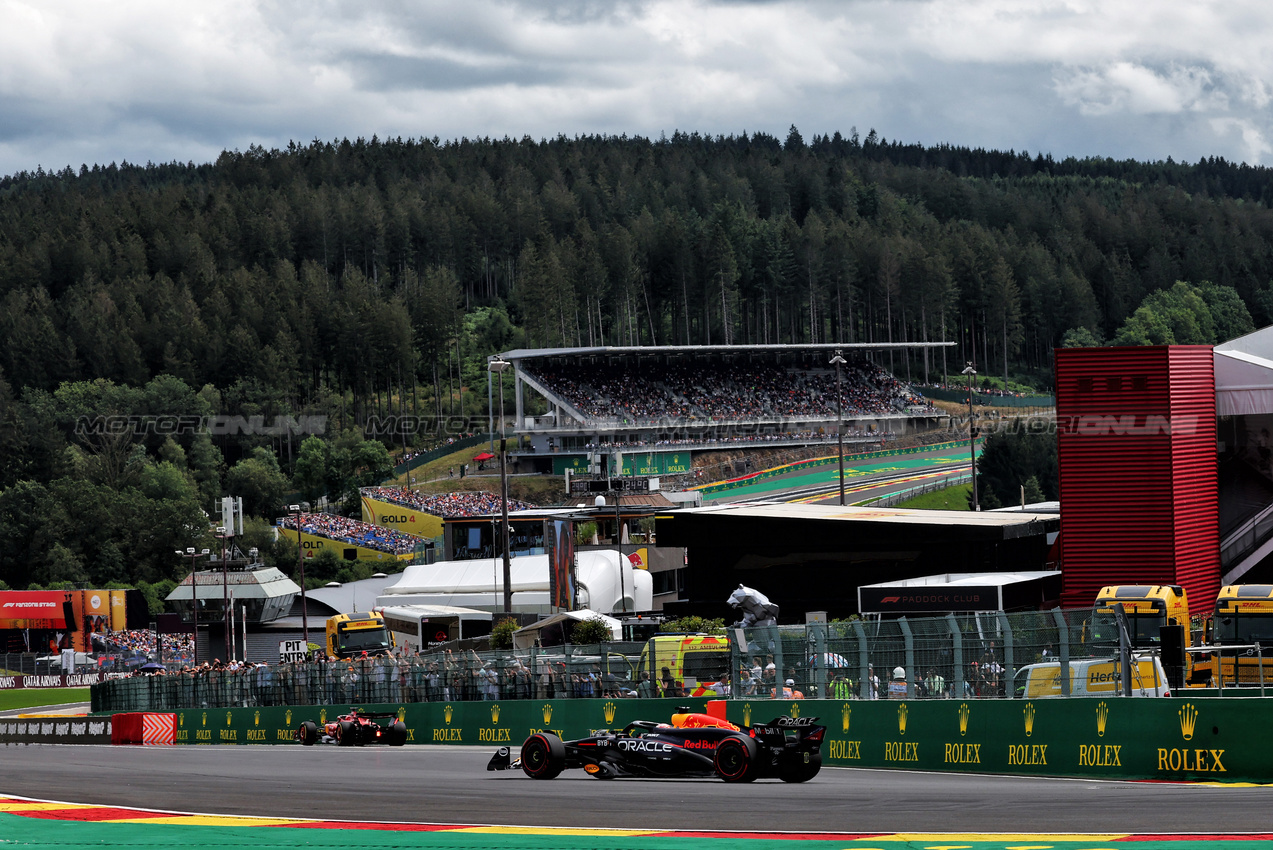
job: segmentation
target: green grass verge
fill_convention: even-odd
[[[90,688],[11,689],[0,690],[0,711],[14,710],[38,706],[48,706],[72,703],[85,703],[90,701]]]
[[[908,500],[899,503],[894,507],[903,508],[937,510],[964,511],[970,510],[968,502],[971,495],[971,484],[963,484],[925,493]]]

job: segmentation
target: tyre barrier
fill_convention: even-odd
[[[118,745],[174,745],[176,737],[177,714],[172,713],[136,713],[113,714],[111,725],[111,743]]]

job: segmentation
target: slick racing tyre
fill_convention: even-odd
[[[337,730],[337,738],[340,746],[354,746],[357,742],[357,733],[354,722],[349,721],[340,721]]]
[[[296,737],[304,746],[312,746],[318,741],[318,732],[317,725],[312,721],[304,721],[298,729]]]
[[[819,773],[822,763],[821,752],[807,753],[794,754],[786,760],[780,763],[778,773],[780,779],[785,782],[798,783],[805,782],[811,779]]]
[[[735,736],[721,740],[716,749],[714,762],[717,775],[726,782],[750,782],[757,778],[757,745],[751,737]]]
[[[408,731],[405,723],[400,720],[394,722],[388,731],[388,739],[387,743],[391,746],[404,746],[408,737]]]
[[[536,779],[553,779],[561,773],[565,766],[565,746],[557,735],[546,732],[540,732],[528,738],[521,748],[521,766],[526,775]]]

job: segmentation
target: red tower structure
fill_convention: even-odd
[[[1216,419],[1213,354],[1210,346],[1165,346],[1057,349],[1056,354],[1057,419],[1064,574],[1062,597],[1063,607],[1088,607],[1102,586],[1116,584],[1180,584],[1195,603],[1215,599],[1220,581],[1216,454]]]

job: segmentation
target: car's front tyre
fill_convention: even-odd
[[[304,721],[298,729],[296,736],[301,743],[306,746],[313,746],[317,741],[319,736],[317,726],[313,721]]]
[[[557,735],[547,732],[541,732],[533,735],[525,741],[521,749],[521,766],[526,775],[536,779],[552,779],[557,777],[565,767],[565,745]]]
[[[337,730],[337,738],[340,746],[354,746],[357,742],[357,733],[354,722],[349,721],[340,721]]]

